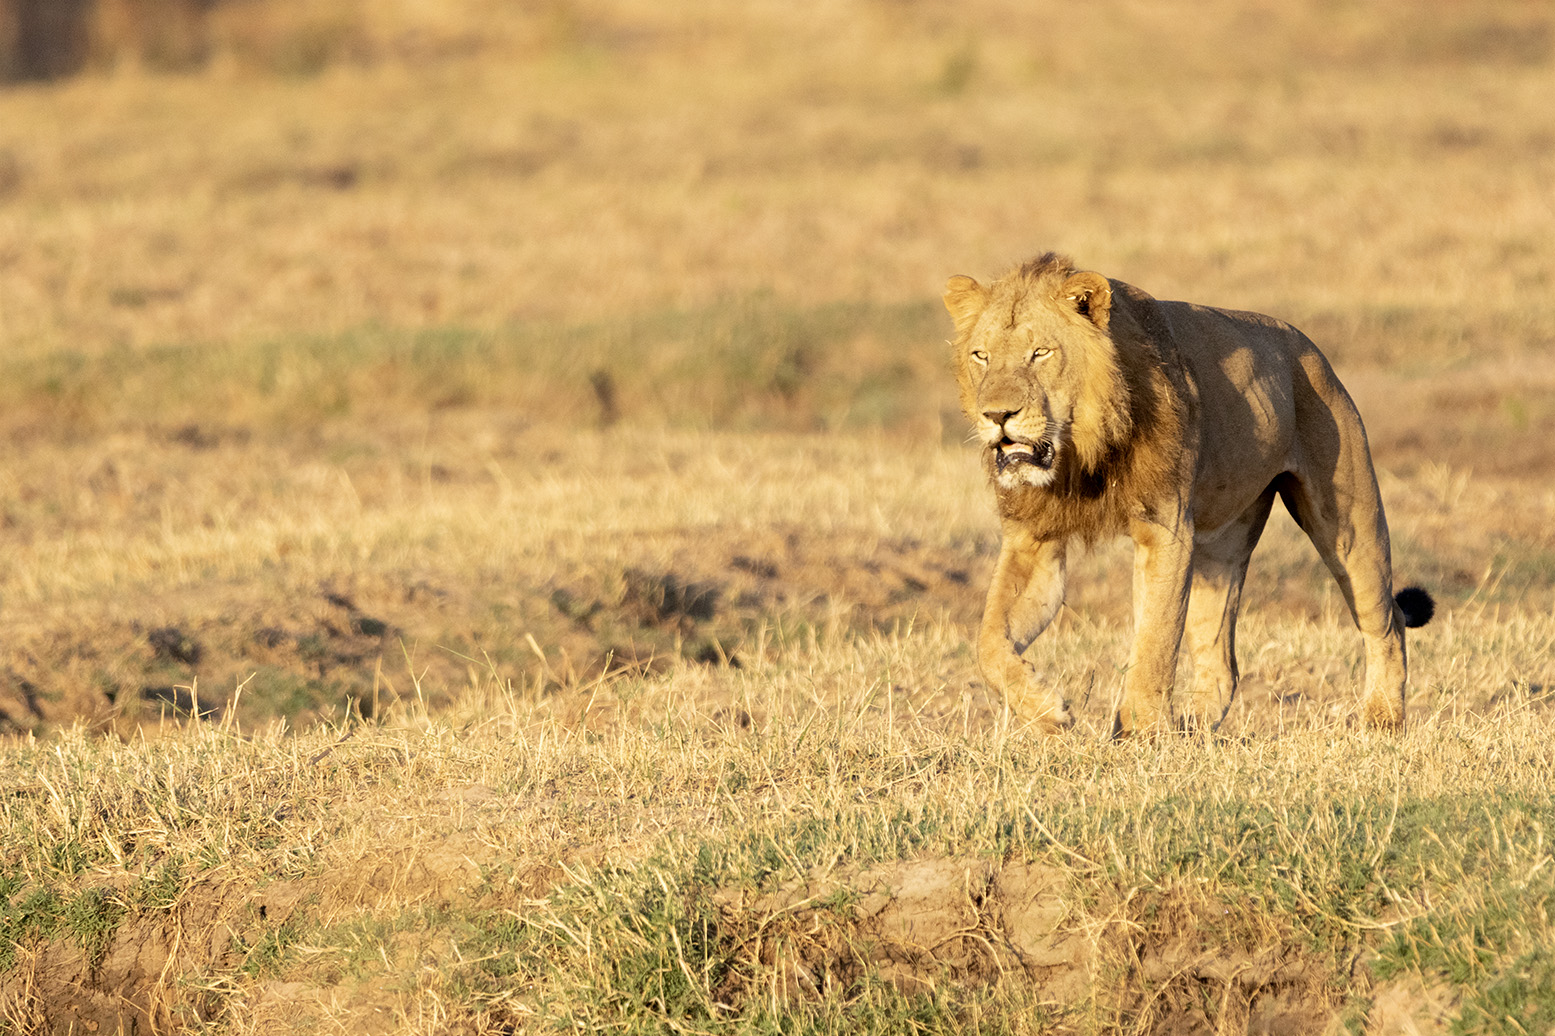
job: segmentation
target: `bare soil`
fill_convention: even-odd
[[[373,710],[417,693],[406,678],[406,652],[415,652],[414,671],[436,701],[501,662],[503,669],[539,669],[550,687],[574,686],[608,672],[661,672],[682,661],[739,666],[741,649],[765,626],[820,624],[868,632],[941,615],[970,626],[977,619],[992,558],[987,543],[957,549],[914,541],[776,527],[738,535],[670,534],[622,565],[578,559],[564,572],[536,577],[521,571],[480,583],[448,573],[361,572],[280,594],[269,585],[199,587],[116,601],[115,614],[83,623],[75,614],[23,624],[9,636],[0,673],[0,729],[20,731],[84,721],[129,733],[142,725],[192,718],[220,721],[236,697],[243,716],[254,722],[282,716],[299,725],[343,709],[371,719]]]

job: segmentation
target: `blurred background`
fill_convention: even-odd
[[[1414,352],[1421,338],[1548,339],[1550,192],[1555,126],[1548,102],[1555,29],[1544,5],[1520,0],[1097,3],[1075,8],[1001,0],[853,0],[676,4],[621,0],[2,0],[0,29],[0,199],[6,231],[0,275],[6,348],[144,346],[362,326],[491,326],[525,320],[598,318],[770,292],[787,304],[924,302],[957,270],[983,275],[1050,246],[1161,295],[1268,309],[1311,322],[1331,348]]]
[[[1334,361],[1365,415],[1392,515],[1401,572],[1423,574],[1446,600],[1524,602],[1555,588],[1549,485],[1555,449],[1555,11],[1534,0],[1111,0],[1077,5],[1009,0],[374,0],[0,0],[0,519],[12,553],[0,587],[8,630],[0,706],[23,727],[66,698],[117,709],[123,691],[230,682],[259,666],[310,703],[366,686],[399,637],[539,666],[521,631],[549,658],[610,658],[720,657],[706,615],[698,587],[719,586],[734,641],[770,617],[778,578],[783,606],[888,624],[921,605],[970,622],[993,535],[950,382],[940,288],[956,272],[985,278],[1048,248],[1159,296],[1273,313],[1305,329]],[[741,472],[789,471],[787,457],[826,467],[819,433],[849,457],[966,463],[964,513],[852,503],[781,529],[761,514],[689,520],[673,544],[624,502],[618,523],[594,522],[609,563],[535,532],[539,500],[611,492],[654,471],[683,500]],[[1250,581],[1249,600],[1331,614],[1328,576],[1297,542]],[[468,538],[509,560],[486,569],[436,539],[450,519],[432,506],[511,518]],[[1106,569],[1090,606],[1122,620],[1126,588]],[[886,473],[855,464],[834,500],[877,493]],[[683,459],[737,451],[688,483]],[[894,584],[877,576],[882,541],[904,562]],[[624,632],[602,632],[596,614],[619,614]]]

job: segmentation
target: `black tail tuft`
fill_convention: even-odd
[[[1435,607],[1434,600],[1428,592],[1418,587],[1409,587],[1399,591],[1395,596],[1396,603],[1403,613],[1405,627],[1414,628],[1423,626],[1429,622],[1434,614]]]

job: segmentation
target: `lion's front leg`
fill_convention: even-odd
[[[1153,520],[1138,519],[1131,523],[1130,532],[1135,544],[1133,575],[1134,637],[1124,684],[1123,697],[1114,721],[1114,737],[1168,727],[1170,720],[1170,697],[1186,617],[1193,545],[1192,523],[1181,513]]]
[[[986,681],[1000,694],[1017,717],[1035,722],[1048,732],[1055,732],[1074,723],[1061,694],[1039,682],[1031,666],[1022,659],[1022,653],[1051,622],[1063,601],[1065,585],[1066,545],[1063,541],[1036,541],[1015,526],[1006,527],[997,567],[991,584],[978,641],[979,666]]]

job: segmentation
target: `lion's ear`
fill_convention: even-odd
[[[1096,272],[1081,272],[1073,275],[1066,280],[1058,295],[1075,307],[1078,313],[1088,319],[1100,329],[1106,330],[1109,321],[1111,301],[1111,288],[1106,278]]]
[[[958,333],[965,332],[975,321],[985,307],[987,298],[986,290],[972,278],[964,275],[957,275],[949,278],[943,297],[943,301],[955,324]]]

